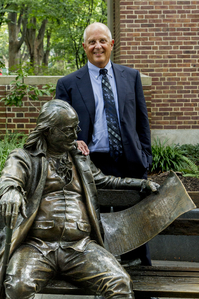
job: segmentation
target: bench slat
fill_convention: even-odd
[[[197,278],[188,277],[184,278],[174,277],[165,277],[141,276],[140,279],[136,277],[132,277],[133,281],[135,295],[139,295],[140,293],[141,298],[148,295],[154,297],[168,297],[177,298],[175,297],[182,298],[199,298],[199,279]]]
[[[128,207],[132,206],[142,200],[146,195],[146,193],[140,193],[139,190],[122,190],[98,189],[98,199],[101,206],[124,206]],[[199,207],[199,192],[197,191],[190,191],[188,193],[191,198],[195,204],[198,209]]]
[[[158,276],[142,276],[138,277],[136,276],[132,276],[134,291],[136,295],[140,294],[142,298],[148,295],[155,297],[170,297],[177,298],[175,297],[192,298],[199,298],[199,278],[191,277],[175,277],[168,276],[164,277]],[[52,281],[50,285],[43,289],[42,294],[57,294],[90,295],[95,295],[87,289],[81,289],[66,283],[62,281]]]
[[[183,268],[179,267],[165,267],[161,266],[151,267],[142,266],[138,267],[130,267],[126,269],[132,277],[135,295],[143,299],[146,296],[158,297],[189,298],[199,298],[199,271],[195,268],[187,267]],[[42,294],[62,294],[85,295],[95,295],[87,289],[82,289],[75,286],[62,280],[52,280],[48,285],[42,292]]]
[[[185,235],[194,236],[199,235],[199,219],[182,219],[178,218],[159,234],[168,235]]]

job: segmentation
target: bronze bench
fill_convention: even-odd
[[[199,298],[199,269],[192,268],[166,267],[157,267],[153,266],[149,267],[143,266],[139,266],[133,267],[126,268],[133,280],[134,291],[137,298],[142,298],[150,296],[153,297],[190,298]],[[42,294],[83,295],[95,295],[86,289],[81,289],[69,283],[59,279],[55,279],[50,281],[46,288],[41,292]]]
[[[161,297],[184,298],[199,298],[199,268],[191,267],[152,266],[150,267],[145,266],[133,266],[129,267],[126,267],[127,272],[131,275],[133,282],[134,290],[136,298],[152,297]],[[99,201],[101,206],[124,206],[129,207],[137,203],[141,200],[139,193],[135,191],[123,190],[99,190],[98,194],[99,196]],[[41,294],[89,295],[95,295],[87,289],[78,288],[78,287],[68,282],[63,281],[60,276],[49,282],[45,289],[42,290]],[[199,235],[199,219],[184,219],[179,217],[160,234],[169,235]],[[191,194],[189,194],[198,208],[199,205],[199,201],[197,193]]]

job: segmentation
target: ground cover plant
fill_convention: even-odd
[[[162,142],[158,138],[153,142],[152,147],[153,161],[152,166],[148,174],[149,178],[150,178],[161,185],[169,174],[170,170],[174,170],[184,185],[187,191],[199,191],[199,144],[194,145],[190,144],[179,145],[174,144],[168,145],[168,139]]]
[[[8,155],[13,149],[18,148],[22,148],[25,141],[27,137],[25,134],[19,133],[11,133],[7,132],[5,136],[0,140],[0,175],[1,173]]]
[[[163,142],[158,138],[156,139],[155,139],[152,145],[152,149],[153,161],[152,165],[151,172],[157,172],[155,173],[163,172],[171,170],[176,171],[182,171],[187,169],[188,168],[193,167],[194,163],[194,161],[191,156],[191,152],[188,156],[188,152],[185,149],[178,145],[174,144],[168,144],[168,139],[164,140]]]

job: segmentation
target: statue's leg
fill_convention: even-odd
[[[8,266],[5,282],[4,281],[6,297],[8,299],[31,299],[35,297],[35,293],[39,291],[46,285],[50,278],[52,278],[55,271],[54,265],[53,261],[50,261],[46,258],[35,248],[31,246],[27,245],[21,245],[17,250],[12,256]]]
[[[65,276],[67,281],[68,277],[85,288],[90,288],[99,295],[103,295],[107,299],[109,298],[114,299],[118,298],[119,299],[127,298],[130,299],[134,298],[133,288],[131,279],[129,275],[125,270],[118,262],[115,257],[102,247],[93,242],[92,242],[87,245],[86,249],[82,252],[73,251],[73,249],[69,249],[70,255],[68,255],[66,250],[65,255],[63,250],[59,250],[59,266],[62,270]]]

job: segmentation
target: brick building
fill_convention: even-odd
[[[138,69],[142,73],[152,78],[151,119],[152,136],[159,136],[171,138],[172,141],[177,141],[182,142],[181,137],[184,136],[184,143],[198,143],[199,115],[199,1],[190,0],[176,1],[158,0],[154,1],[148,0],[131,1],[127,0],[108,0],[108,5],[109,27],[113,33],[115,43],[113,57],[114,62]]]

